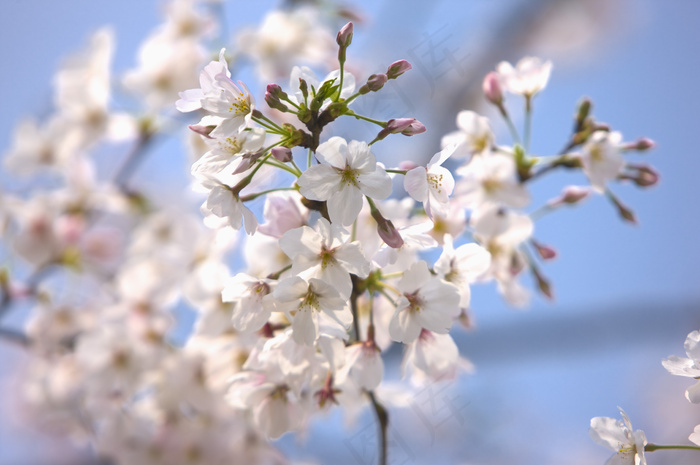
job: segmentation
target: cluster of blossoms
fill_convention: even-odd
[[[3,296],[0,318],[16,304],[34,306],[25,333],[0,332],[26,345],[37,356],[27,375],[27,402],[43,421],[75,437],[89,439],[99,453],[120,464],[230,463],[287,463],[268,440],[303,428],[314,415],[338,404],[352,414],[371,404],[385,433],[389,398],[382,398],[383,355],[393,343],[404,345],[403,372],[413,384],[448,381],[470,367],[449,333],[456,321],[468,322],[472,284],[493,281],[506,300],[516,306],[527,306],[531,294],[519,279],[529,271],[543,295],[553,296],[538,260],[552,260],[557,252],[533,238],[535,218],[598,192],[606,195],[625,220],[634,221],[634,215],[609,188],[611,182],[628,180],[643,188],[655,184],[659,177],[651,167],[627,162],[624,154],[653,147],[648,138],[625,144],[620,134],[592,118],[590,100],[579,103],[573,131],[560,155],[537,157],[530,152],[530,126],[534,97],[547,86],[552,63],[526,57],[515,66],[503,62],[484,79],[484,95],[498,110],[512,133],[511,145],[498,145],[489,119],[467,110],[457,114],[457,131],[444,135],[440,149],[424,166],[407,159],[398,166],[387,166],[375,155],[375,144],[388,144],[392,135],[415,136],[427,130],[416,118],[373,119],[350,108],[356,99],[367,99],[412,68],[404,59],[363,80],[344,69],[354,29],[350,22],[333,38],[312,9],[270,13],[259,29],[240,35],[261,77],[271,80],[289,72],[289,87],[268,84],[262,105],[243,82],[233,80],[229,62],[246,54],[219,50],[218,59],[205,64],[206,42],[216,34],[216,19],[195,0],[175,0],[169,5],[167,21],[146,40],[139,56],[140,67],[125,74],[123,83],[142,103],[147,117],[137,118],[109,110],[112,33],[97,32],[88,51],[59,70],[56,82],[56,114],[41,128],[35,121],[22,124],[5,162],[8,169],[31,174],[43,168],[59,178],[61,188],[26,199],[2,192],[0,217],[9,249],[32,267],[26,280],[6,268],[0,275]],[[204,221],[171,207],[160,208],[147,195],[134,189],[131,176],[155,139],[172,123],[172,108],[200,117],[191,127],[196,161],[191,166],[193,188],[206,197],[200,208]],[[584,171],[591,186],[565,188],[562,194],[529,214],[528,184],[556,168]],[[99,141],[128,139],[134,148],[109,182],[98,182],[91,152]],[[328,136],[327,129],[344,117],[379,126],[371,142]],[[183,302],[198,312],[193,331],[182,341],[172,342],[173,310]],[[629,426],[602,420],[595,431],[613,431],[636,451],[646,440]],[[525,127],[522,138],[510,119],[505,93],[525,98]],[[307,66],[293,66],[296,61],[340,65],[321,79]],[[230,257],[242,240],[246,267],[237,273],[230,271]]]

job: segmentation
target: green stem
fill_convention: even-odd
[[[272,273],[267,276],[267,280],[268,279],[278,280],[281,275],[282,274],[286,271],[292,268],[292,264],[290,264],[276,272]]]
[[[515,143],[520,143],[520,137],[508,113],[503,104],[499,104],[498,107],[500,112],[506,123],[508,127],[512,137]]]
[[[667,445],[647,444],[644,449],[647,452],[651,452],[657,450],[661,450],[666,449],[670,450],[672,449],[695,450],[700,451],[700,446],[678,445]]]
[[[531,132],[532,120],[532,96],[528,95],[524,98],[526,99],[525,120],[524,125],[525,125],[524,132],[524,146],[525,150],[529,155],[530,149]]]
[[[384,170],[388,173],[394,173],[399,174],[406,175],[408,171],[406,170],[388,169]]]
[[[357,92],[355,93],[346,99],[345,100],[346,105],[348,104],[361,95],[359,92]]]
[[[532,221],[534,221],[538,220],[547,214],[548,214],[554,211],[554,207],[553,209],[550,205],[545,204],[537,209],[530,213],[529,216]]]
[[[295,162],[293,161],[295,160],[291,160],[290,163],[296,170],[299,174],[299,177],[302,173],[302,172]]]
[[[273,161],[268,160],[263,163],[265,164],[279,168],[284,170],[292,174],[296,177],[298,178],[301,174],[301,172],[294,169],[281,163],[274,161]]]
[[[261,118],[269,124],[279,131],[280,131],[284,132],[283,128],[282,128],[263,114],[261,113],[259,113],[259,118]]]
[[[307,168],[310,168],[312,164],[312,152],[311,148],[308,149],[307,162]]]
[[[370,122],[380,126],[385,129],[387,122],[373,119],[368,117],[351,112],[352,113],[346,113],[350,116]]]
[[[387,459],[388,455],[387,446],[387,434],[389,419],[388,413],[381,403],[378,402],[373,392],[369,390],[367,393],[374,408],[378,423],[380,436],[379,454],[379,465],[387,465]]]
[[[282,187],[278,188],[274,188],[263,191],[245,196],[246,197],[241,197],[240,201],[244,202],[252,200],[260,196],[268,194],[273,192],[282,191],[297,190],[297,188],[293,187]]]
[[[335,100],[333,100],[337,102],[340,98],[340,95],[342,91],[343,86],[344,70],[344,62],[340,61],[342,62],[339,62],[339,73],[340,71],[339,81],[338,94]]]
[[[393,272],[395,273],[382,274],[381,277],[383,279],[391,279],[401,277],[403,276],[404,272]]]

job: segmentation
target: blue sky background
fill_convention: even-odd
[[[658,148],[634,159],[651,163],[662,173],[660,185],[645,192],[626,185],[614,189],[636,212],[641,224],[635,228],[622,223],[602,196],[591,199],[579,208],[546,217],[537,223],[535,237],[558,248],[560,257],[542,268],[555,285],[556,299],[552,304],[536,299],[528,311],[508,309],[490,284],[474,288],[472,302],[478,329],[472,333],[454,332],[461,349],[477,366],[476,374],[464,377],[452,390],[420,393],[411,407],[393,414],[395,463],[554,464],[603,463],[610,454],[587,438],[588,421],[594,416],[617,416],[616,405],[626,409],[636,427],[644,429],[652,443],[683,443],[700,419],[700,406],[690,405],[682,395],[690,380],[672,377],[661,367],[661,360],[671,354],[683,355],[684,336],[700,326],[698,178],[700,163],[698,150],[700,51],[700,2],[648,0],[568,2],[594,7],[580,11],[608,11],[585,29],[592,38],[588,46],[557,51],[551,44],[522,39],[516,46],[500,44],[491,34],[507,19],[517,26],[520,12],[544,2],[503,1],[359,2],[369,21],[357,26],[350,56],[363,63],[381,63],[375,73],[394,60],[434,50],[446,50],[463,60],[464,68],[479,60],[484,49],[497,50],[486,71],[502,59],[515,61],[521,56],[540,53],[555,62],[548,89],[535,99],[533,152],[550,156],[566,142],[576,101],[585,94],[594,100],[594,114],[631,140],[646,135],[658,142]],[[112,24],[117,36],[116,72],[132,67],[138,44],[159,21],[156,1],[4,0],[0,28],[0,60],[4,71],[0,80],[0,147],[8,148],[15,123],[23,116],[49,113],[51,96],[50,79],[63,57],[83,47],[88,35],[103,24]],[[400,104],[389,105],[395,116],[415,116],[429,126],[426,135],[376,147],[378,157],[392,157],[395,153],[425,160],[438,150],[439,136],[454,129],[454,109],[447,110],[442,102],[460,100],[460,95],[442,95],[460,85],[469,73],[443,63],[426,75],[417,66],[398,89],[425,102],[410,108]],[[24,361],[21,352],[0,342],[0,391],[4,393],[0,406],[0,465],[55,463],[55,450],[68,457],[59,442],[46,439],[15,419],[12,370]],[[286,436],[280,446],[291,454],[326,462],[357,464],[371,463],[362,448],[365,428],[374,428],[369,413],[352,429],[344,431],[340,414],[315,422],[304,445]],[[268,2],[237,3],[228,7],[229,30],[259,21]],[[538,184],[533,207],[557,194],[564,184],[585,184],[583,176],[558,173]],[[649,464],[694,463],[688,454],[653,452]],[[168,160],[162,153],[144,167],[143,180],[155,176]],[[452,407],[432,411],[420,403],[423,395]],[[183,157],[170,164],[183,173],[167,173],[180,181],[187,179]],[[509,142],[501,124],[495,122],[501,143]],[[564,35],[552,41],[566,44]]]

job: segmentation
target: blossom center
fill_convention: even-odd
[[[408,307],[410,311],[417,312],[421,310],[421,308],[424,304],[423,300],[419,295],[418,291],[416,291],[412,293],[404,293],[404,297],[405,296],[409,303],[409,307]]]
[[[237,115],[245,115],[250,113],[250,107],[249,103],[245,98],[245,94],[239,92],[239,96],[237,97],[234,96],[233,100],[229,109],[229,113],[233,113]]]
[[[438,193],[442,193],[442,188],[443,174],[435,175],[437,174],[428,174],[427,176],[427,180],[430,187]]]
[[[482,184],[483,188],[486,192],[491,194],[501,189],[501,183],[499,180],[492,178],[488,178],[483,180]]]
[[[358,178],[359,178],[359,174],[358,170],[354,169],[353,170],[350,166],[346,166],[341,172],[341,183],[348,185],[353,185],[351,186],[359,187]]]

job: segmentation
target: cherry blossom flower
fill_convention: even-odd
[[[233,311],[232,318],[233,325],[237,330],[245,332],[258,330],[267,322],[274,308],[274,304],[271,293],[273,282],[267,279],[260,279],[243,273],[239,273],[227,282],[221,294],[223,302],[233,302],[235,306]]]
[[[414,199],[423,203],[426,212],[431,219],[434,214],[445,215],[449,207],[449,197],[452,193],[455,184],[454,179],[450,171],[441,166],[454,152],[457,147],[453,145],[446,148],[434,155],[425,168],[421,166],[415,168],[407,172],[404,178],[404,187],[407,193]]]
[[[625,164],[620,148],[622,140],[622,136],[620,132],[595,131],[590,137],[584,145],[582,149],[581,159],[584,171],[588,177],[594,190],[602,193],[605,189],[607,181],[616,179],[621,172]]]
[[[352,288],[350,273],[354,274],[361,278],[367,277],[369,273],[369,263],[365,257],[359,242],[347,242],[348,234],[339,226],[330,224],[327,220],[320,218],[316,225],[316,230],[306,226],[288,231],[279,241],[279,245],[286,254],[293,260],[292,273],[307,278],[319,278],[336,288],[343,298],[349,298]]]
[[[477,244],[473,243],[465,244],[455,249],[453,245],[452,236],[447,233],[444,237],[443,252],[435,263],[434,269],[438,276],[446,281],[455,285],[459,289],[460,295],[460,308],[466,308],[469,306],[470,296],[470,291],[469,284],[476,281],[479,277],[489,269],[491,264],[491,255],[487,250]]]
[[[595,442],[616,452],[616,454],[607,461],[605,465],[646,465],[646,459],[644,455],[644,449],[647,443],[644,432],[640,430],[634,431],[628,417],[622,408],[619,408],[623,421],[607,417],[596,417],[591,420],[589,433],[591,437]]]
[[[441,145],[443,149],[452,145],[457,145],[453,154],[453,158],[469,158],[473,156],[481,154],[488,155],[492,147],[495,143],[495,138],[490,127],[488,118],[481,116],[474,112],[465,110],[458,113],[456,121],[459,130],[449,133],[442,138]]]
[[[421,329],[426,329],[439,334],[446,334],[452,326],[453,318],[459,315],[459,296],[457,288],[431,275],[426,262],[418,261],[405,273],[397,285],[398,290],[402,293],[396,304],[396,310],[390,323],[389,330],[392,339],[399,342],[408,343],[412,342],[420,335]]]
[[[233,134],[225,135],[220,134],[216,137],[204,138],[205,143],[212,149],[195,162],[192,167],[192,173],[196,176],[201,172],[209,172],[215,174],[220,172],[233,161],[245,154],[255,153],[261,149],[265,141],[265,131],[261,128],[255,128],[245,129],[241,128],[239,131]]]
[[[316,156],[321,164],[312,166],[304,172],[298,180],[301,194],[308,199],[328,202],[328,210],[331,222],[349,226],[354,222],[362,208],[364,194],[374,199],[384,199],[391,194],[392,186],[391,179],[382,167],[378,165],[366,142],[354,141],[347,143],[345,139],[336,136],[318,146]]]
[[[345,359],[345,371],[350,378],[361,388],[370,391],[376,389],[380,384],[384,374],[384,366],[379,349],[373,341],[367,341],[356,344],[354,344],[346,348]],[[342,383],[344,378],[339,375],[337,382]]]
[[[663,366],[673,375],[682,376],[700,379],[700,331],[694,331],[687,335],[684,347],[689,358],[684,358],[676,356],[672,356],[662,362]],[[700,380],[687,389],[685,394],[687,399],[693,403],[700,403]]]
[[[468,208],[476,209],[488,204],[504,204],[517,208],[523,207],[529,203],[529,194],[525,187],[518,182],[515,162],[511,156],[497,153],[487,156],[475,157],[466,165],[459,168],[456,173],[463,177],[457,183],[455,195],[459,203]]]
[[[491,255],[491,267],[481,278],[492,278],[497,281],[499,290],[510,303],[518,307],[524,307],[530,301],[530,292],[520,284],[517,278],[527,264],[527,260],[519,250],[519,246],[525,241],[531,237],[534,227],[532,220],[526,215],[520,214],[514,211],[500,208],[496,206],[492,206],[477,211],[472,215],[471,222],[474,228],[475,238]]]
[[[207,199],[201,208],[202,212],[206,215],[212,215],[221,219],[225,219],[227,224],[234,229],[239,230],[245,222],[245,230],[250,235],[254,234],[257,227],[257,219],[252,211],[244,205],[239,196],[233,192],[231,188],[217,180],[206,176],[200,183],[201,187],[209,192]]]
[[[283,311],[288,314],[292,322],[292,337],[298,344],[313,345],[319,334],[319,325],[320,311],[347,329],[352,322],[352,315],[346,305],[346,301],[342,298],[336,289],[320,279],[312,278],[307,281],[297,276],[280,281],[272,295],[278,300],[276,311]]]
[[[418,338],[407,346],[402,363],[402,370],[403,376],[409,375],[412,382],[418,385],[438,381],[451,380],[455,378],[460,368],[466,371],[473,371],[473,364],[459,357],[459,349],[449,334],[438,334],[422,328]]]
[[[531,97],[543,89],[547,84],[551,71],[552,65],[551,61],[542,62],[542,60],[536,57],[525,57],[520,60],[515,67],[505,61],[500,63],[497,67],[497,71],[505,89],[512,93],[522,95],[527,97]]]

